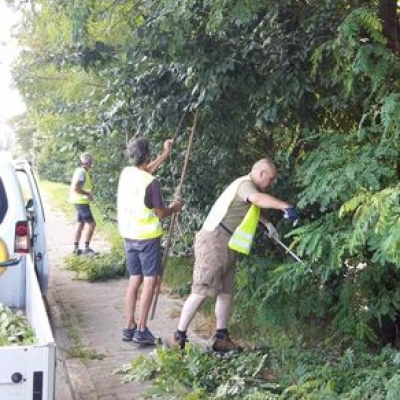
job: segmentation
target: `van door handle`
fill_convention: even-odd
[[[20,257],[16,257],[6,261],[0,262],[0,267],[5,267],[5,268],[14,266],[20,263],[20,262],[22,258],[20,255]]]

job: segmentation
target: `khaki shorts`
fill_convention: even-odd
[[[193,279],[192,292],[203,296],[214,297],[220,293],[233,294],[234,290],[235,276],[235,254],[233,250],[229,249],[228,244],[230,237],[222,228],[218,227],[217,229],[211,232],[202,230],[196,234],[194,246],[195,258],[195,262],[193,274]]]

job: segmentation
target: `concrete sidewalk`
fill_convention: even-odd
[[[121,279],[95,283],[74,280],[74,273],[66,270],[63,265],[64,258],[72,252],[73,221],[67,221],[65,215],[53,208],[48,198],[44,195],[47,222],[48,244],[51,264],[52,268],[48,301],[53,330],[58,345],[57,356],[57,376],[55,400],[117,400],[140,399],[149,387],[150,383],[121,383],[121,376],[113,375],[113,371],[128,363],[137,356],[151,352],[153,348],[138,348],[132,343],[126,343],[121,340],[121,332],[124,325],[123,303],[127,279]],[[170,336],[177,326],[182,300],[169,297],[161,293],[158,300],[155,318],[149,322],[149,326],[155,335],[163,338]],[[92,246],[97,251],[104,252],[108,251],[108,244],[95,233]]]

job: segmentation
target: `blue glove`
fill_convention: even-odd
[[[299,217],[298,214],[296,207],[293,206],[284,210],[284,218],[291,221],[296,221],[298,218]]]

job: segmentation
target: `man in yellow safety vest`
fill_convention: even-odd
[[[215,309],[216,323],[216,329],[213,339],[212,347],[214,351],[224,352],[241,349],[238,345],[231,340],[227,328],[234,288],[235,268],[235,253],[249,254],[257,225],[260,219],[266,224],[270,235],[278,235],[273,225],[260,216],[260,209],[275,209],[283,211],[285,218],[293,221],[298,218],[296,208],[290,204],[265,193],[266,188],[274,181],[277,173],[276,168],[270,159],[264,158],[254,164],[249,175],[238,178],[229,185],[216,201],[203,224],[202,228],[196,235],[194,247],[195,257],[192,290],[183,307],[177,329],[172,338],[166,341],[167,347],[173,348],[178,347],[183,349],[187,338],[187,330],[199,307],[207,297],[216,297]]]
[[[118,225],[119,231],[125,242],[126,260],[130,276],[125,298],[126,327],[122,332],[122,340],[131,341],[141,345],[156,345],[156,339],[147,326],[148,315],[157,281],[161,271],[162,252],[161,245],[162,230],[160,220],[180,211],[182,207],[181,200],[174,200],[170,206],[164,206],[161,191],[160,182],[151,174],[166,158],[170,152],[173,141],[167,140],[164,144],[164,150],[156,160],[150,162],[149,142],[144,138],[135,138],[129,142],[126,152],[132,165],[124,168],[120,176],[118,188],[117,203]],[[138,318],[135,320],[135,311],[140,288],[141,289]]]
[[[69,201],[76,206],[77,218],[77,222],[74,234],[74,248],[73,253],[77,255],[93,255],[98,254],[90,248],[90,244],[96,225],[90,206],[90,202],[93,201],[93,185],[91,177],[89,173],[93,163],[93,159],[91,153],[85,152],[80,157],[80,166],[75,169],[71,182]],[[83,231],[85,236],[85,245],[83,250],[79,249],[79,244]]]

